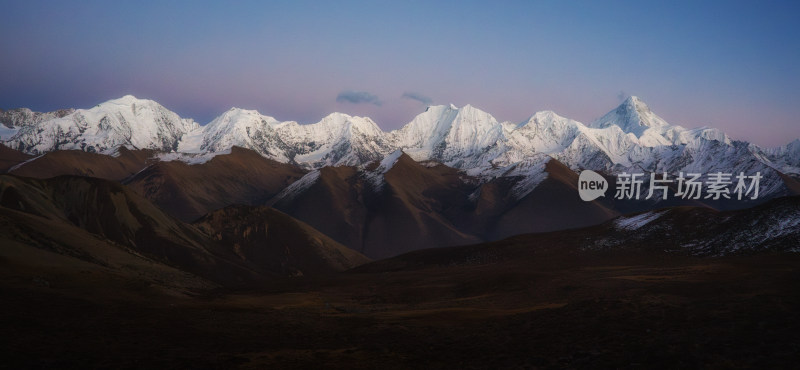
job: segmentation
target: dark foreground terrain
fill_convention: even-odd
[[[469,249],[450,248],[418,252],[325,277],[282,278],[255,288],[241,290],[197,289],[166,294],[162,288],[89,270],[79,274],[59,274],[57,269],[35,271],[3,261],[0,277],[1,368],[402,368],[794,368],[800,352],[800,257],[796,254],[766,254],[742,257],[701,258],[632,251],[579,251],[573,248],[551,248],[520,238]]]

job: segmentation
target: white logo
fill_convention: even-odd
[[[748,197],[752,200],[758,199],[759,194],[760,180],[764,177],[758,172],[754,175],[746,175],[742,171],[734,177],[733,173],[716,172],[707,174],[707,181],[702,181],[703,173],[688,173],[680,172],[676,178],[671,179],[667,173],[659,174],[651,173],[649,184],[645,181],[647,176],[642,173],[629,173],[623,172],[617,175],[615,199],[630,199],[639,200],[643,192],[642,187],[649,185],[645,200],[653,198],[657,190],[661,193],[660,197],[665,201],[668,196],[669,184],[675,184],[677,189],[672,196],[684,199],[709,199],[713,200],[730,199],[734,197],[738,200]],[[701,196],[705,193],[705,197]]]
[[[597,199],[598,197],[605,196],[605,193],[608,188],[607,180],[599,174],[590,170],[585,170],[580,173],[578,184],[579,195],[583,201],[591,201]]]

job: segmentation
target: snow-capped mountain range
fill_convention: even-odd
[[[0,140],[6,146],[31,154],[39,154],[56,150],[80,150],[110,154],[121,146],[169,151],[176,151],[181,140],[188,133],[201,129],[199,125],[192,120],[183,118],[152,100],[142,100],[129,95],[119,99],[111,100],[89,109],[80,109],[41,114],[22,109],[0,113],[5,130]]]
[[[0,143],[32,155],[57,150],[81,150],[113,155],[119,147],[159,150],[162,160],[182,160],[191,163],[202,162],[235,146],[251,149],[266,157],[285,163],[291,163],[313,171],[325,166],[351,165],[362,166],[402,150],[417,161],[437,161],[483,180],[510,175],[522,179],[513,192],[521,198],[543,179],[544,163],[553,157],[575,170],[590,169],[612,173],[629,172],[696,172],[761,173],[764,177],[760,188],[763,194],[778,192],[782,183],[781,174],[800,175],[800,139],[778,148],[762,148],[746,142],[732,140],[720,130],[709,128],[688,129],[667,123],[638,98],[631,97],[602,117],[587,125],[558,115],[551,111],[538,112],[522,123],[499,122],[490,114],[472,106],[431,106],[399,130],[384,132],[369,118],[332,113],[317,123],[304,125],[291,121],[282,122],[253,110],[232,108],[203,127],[190,119],[182,118],[154,101],[141,99],[128,95],[90,108],[38,114],[23,108],[0,113]]]

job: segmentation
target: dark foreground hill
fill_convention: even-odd
[[[177,161],[169,161],[157,162],[122,182],[180,220],[190,222],[207,213],[233,204],[261,205],[303,175],[305,171],[293,166],[265,158],[251,150],[232,147],[231,153],[217,156],[205,163],[192,165]]]
[[[210,282],[226,286],[249,285],[289,274],[317,274],[343,270],[367,261],[365,257],[330,240],[309,227],[280,212],[261,208],[251,211],[246,207],[210,214],[200,226],[186,224],[166,214],[146,199],[121,184],[96,178],[65,176],[42,180],[0,174],[0,239],[4,244],[5,262],[36,266],[36,256],[46,255],[49,260],[56,260],[73,273],[78,273],[83,265],[88,264],[127,276],[131,274],[156,285],[172,286],[171,278],[150,275],[150,269],[177,271],[192,275],[197,284],[203,285]],[[292,257],[279,263],[254,257],[262,254],[271,256],[284,255]],[[235,227],[228,228],[216,221],[219,216],[235,222]],[[259,214],[258,220],[247,221],[250,214]]]
[[[262,204],[305,173],[299,168],[268,159],[251,150],[233,147],[229,154],[220,155],[204,163],[191,165],[180,161],[160,161],[156,156],[160,153],[152,150],[130,150],[120,146],[116,156],[105,155],[74,150],[66,150],[49,152],[23,165],[12,168],[13,166],[33,157],[0,145],[0,171],[12,170],[8,173],[20,176],[44,179],[65,175],[93,177],[123,183],[158,206],[166,213],[186,222],[190,222],[211,211],[233,204],[244,204],[257,205]]]
[[[800,251],[800,196],[776,198],[751,209],[728,211],[718,211],[705,207],[676,207],[623,216],[602,224],[583,228],[552,232],[519,235],[496,242],[480,244],[421,250],[378,261],[358,267],[355,271],[379,272],[437,266],[486,264],[523,259],[533,259],[543,253],[568,251],[572,253],[595,252],[613,255],[617,253],[632,253],[662,255],[718,257],[723,256],[746,256],[764,254],[795,254]]]
[[[292,277],[276,275],[244,289],[210,281],[108,240],[109,230],[129,230],[104,226],[94,235],[70,226],[46,202],[25,202],[30,214],[8,207],[16,198],[3,196],[1,225],[6,236],[0,249],[0,326],[4,333],[0,354],[8,368],[474,368],[794,368],[800,341],[800,256],[794,252],[796,229],[730,253],[704,253],[702,258],[681,245],[689,240],[714,242],[719,237],[748,230],[744,222],[751,219],[767,226],[796,220],[797,198],[777,200],[751,211],[721,212],[699,208],[668,209],[656,219],[649,213],[617,219],[603,225],[562,232],[525,235],[487,244],[423,250],[372,263],[341,273]],[[319,251],[337,252],[336,244],[271,209],[237,206],[215,212],[182,232],[189,238],[192,230],[238,246],[230,250],[246,266],[287,261]],[[89,195],[105,182],[88,186],[73,178],[60,178],[40,184],[30,182],[25,189],[46,194],[38,199],[62,199],[51,182],[63,181]],[[316,239],[318,249],[295,249],[281,237],[300,233]],[[263,243],[288,247],[294,253],[254,249]],[[283,229],[271,242],[260,237],[275,225]],[[15,182],[34,180],[5,179],[5,195]],[[76,245],[70,235],[82,233]],[[225,227],[226,218],[237,222]]]
[[[578,175],[556,160],[550,160],[545,167],[548,177],[534,190],[519,199],[511,195],[511,188],[521,179],[504,177],[482,184],[477,184],[458,170],[439,164],[417,162],[403,153],[384,174],[376,175],[367,170],[346,166],[321,168],[316,178],[308,185],[280,195],[269,204],[307,223],[338,241],[373,258],[384,258],[419,249],[471,244],[526,232],[546,231],[597,224],[620,214],[602,201],[585,202],[579,199],[576,187]]]
[[[242,260],[249,261],[269,271],[279,272],[283,275],[301,276],[305,274],[322,274],[346,270],[371,261],[359,253],[340,244],[304,223],[274,209],[263,206],[258,207],[239,205],[224,208],[205,215],[192,224],[219,243],[232,247],[234,251]]]
[[[8,368],[318,368],[693,368],[793,368],[800,340],[800,285],[800,260],[796,254],[761,255],[745,257],[700,258],[657,253],[561,250],[546,249],[523,258],[490,263],[428,266],[384,272],[345,273],[320,279],[307,277],[268,281],[258,290],[237,291],[216,289],[195,297],[167,296],[120,276],[104,279],[94,269],[80,268],[81,274],[64,275],[57,269],[37,269],[4,263],[0,273],[3,342],[0,352]]]

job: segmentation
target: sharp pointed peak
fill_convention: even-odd
[[[635,103],[640,102],[642,102],[642,99],[635,95],[629,95],[625,100],[625,102]]]
[[[642,112],[646,111],[650,111],[649,107],[642,99],[635,95],[631,95],[624,100],[620,107],[624,107],[628,109],[633,109]]]
[[[615,125],[620,127],[625,133],[632,133],[637,137],[641,137],[644,131],[653,127],[667,127],[669,124],[650,110],[649,106],[636,96],[628,96],[619,106],[612,110],[602,117],[591,123],[588,127],[597,128],[604,128]]]
[[[471,110],[483,111],[479,108],[478,108],[471,104],[467,104],[460,108],[460,110],[468,111]]]
[[[479,114],[490,115],[489,113],[471,104],[467,104],[460,108],[457,108],[459,115],[464,114],[473,114],[477,113]]]

